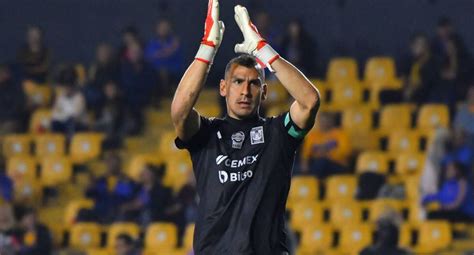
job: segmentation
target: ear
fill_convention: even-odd
[[[262,102],[266,100],[267,96],[267,93],[268,87],[266,83],[263,83],[262,86],[261,100]]]
[[[220,87],[219,90],[220,94],[222,97],[226,97],[227,93],[226,86],[226,81],[223,79],[221,79],[219,87]]]

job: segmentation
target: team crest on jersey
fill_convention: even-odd
[[[241,149],[244,141],[245,140],[245,136],[244,132],[240,131],[235,133],[231,135],[232,144],[232,148],[237,149]]]
[[[260,144],[264,143],[264,137],[263,126],[259,126],[251,129],[250,133],[251,143],[253,145]]]

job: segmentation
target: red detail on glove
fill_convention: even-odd
[[[205,26],[205,30],[203,38],[201,43],[204,44],[214,47],[215,47],[215,44],[212,42],[206,40],[208,39],[212,26],[214,25],[214,21],[212,18],[212,10],[213,0],[209,0],[207,18],[206,16]]]
[[[270,65],[276,60],[280,58],[280,55],[277,55],[275,56],[271,59],[269,60],[268,64],[270,64]]]
[[[197,60],[205,63],[208,64],[210,63],[210,61],[200,58],[194,58]]]
[[[267,44],[266,40],[263,40],[259,42],[257,46],[257,50],[259,50],[265,46],[266,44],[267,46]]]

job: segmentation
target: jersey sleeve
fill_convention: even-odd
[[[283,133],[282,138],[285,145],[290,146],[290,148],[296,149],[301,143],[309,130],[304,130],[300,128],[292,121],[291,117],[290,112],[286,112],[276,117],[275,120],[279,133]]]
[[[175,142],[176,147],[179,149],[186,149],[192,152],[199,150],[199,149],[204,147],[204,145],[209,139],[209,137],[211,133],[211,120],[202,116],[201,117],[201,124],[199,129],[198,132],[187,141],[183,141],[178,137],[176,137]]]

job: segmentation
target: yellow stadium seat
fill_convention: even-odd
[[[145,235],[145,249],[148,250],[171,251],[176,248],[177,244],[177,229],[175,225],[170,223],[152,223],[147,227]]]
[[[408,200],[415,201],[419,199],[420,193],[419,176],[415,175],[413,176],[409,176],[404,178],[404,183],[406,196]]]
[[[284,103],[278,104],[273,105],[266,108],[266,116],[272,117],[273,116],[278,116],[290,110],[291,105],[288,101],[288,103]]]
[[[48,187],[52,187],[57,185],[66,183],[70,181],[72,177],[72,164],[70,160],[66,157],[56,156],[51,156],[49,157],[43,157],[41,164],[41,181],[44,186]]]
[[[28,80],[26,80],[23,84],[23,89],[27,98],[29,102],[36,106],[47,106],[50,104],[52,96],[53,91],[51,86],[45,85],[40,85]]]
[[[30,133],[35,134],[48,132],[50,130],[51,126],[51,109],[47,108],[41,108],[36,110],[35,110],[30,119],[29,128]]]
[[[166,170],[164,178],[164,184],[170,187],[172,187],[175,192],[178,192],[187,182],[188,184],[189,179],[192,174],[193,170],[192,162],[191,161],[190,156],[182,157],[178,156],[176,157],[168,157],[166,160]]]
[[[70,247],[83,250],[84,249],[97,248],[100,246],[101,234],[101,227],[96,223],[76,223],[71,227],[70,234]]]
[[[50,156],[61,156],[65,154],[65,136],[61,134],[41,134],[43,135],[36,136],[34,140],[35,140],[35,155],[39,158]]]
[[[369,221],[376,222],[380,217],[385,216],[390,213],[393,212],[402,213],[402,203],[400,200],[390,199],[379,199],[372,201],[369,205]]]
[[[389,169],[389,166],[388,157],[386,153],[378,151],[367,151],[360,154],[357,159],[356,165],[356,169],[357,173],[361,173],[369,171],[370,172],[374,172],[382,174],[387,174]]]
[[[94,201],[89,199],[81,199],[77,200],[74,200],[69,202],[66,207],[65,209],[64,216],[64,222],[66,226],[70,226],[74,224],[77,215],[81,209],[92,209],[94,206]]]
[[[401,153],[396,159],[395,167],[395,171],[397,175],[403,176],[410,175],[415,175],[419,174],[424,166],[425,159],[425,155],[421,153]]]
[[[316,201],[306,201],[295,204],[291,211],[291,216],[290,223],[293,230],[299,232],[303,230],[307,226],[315,225],[319,223],[323,222],[323,209],[320,203]]]
[[[176,147],[175,142],[174,143],[176,136],[177,138],[175,131],[168,131],[170,132],[165,132],[161,135],[159,143],[159,153],[166,157],[167,156],[172,154],[176,154],[189,155],[185,150],[180,150]]]
[[[88,249],[86,253],[88,255],[113,255],[114,253],[109,250],[100,248],[95,248],[97,249]]]
[[[131,178],[137,181],[138,181],[141,173],[144,168],[147,164],[156,165],[160,165],[164,163],[163,159],[157,154],[139,154],[133,156],[130,161],[129,164],[128,168],[127,173]]]
[[[77,64],[74,66],[77,77],[77,83],[82,86],[87,82],[87,72],[85,66],[82,64]]]
[[[357,254],[364,248],[372,243],[372,236],[373,238],[372,232],[373,230],[371,226],[367,224],[347,224],[341,229],[340,236],[339,249],[342,253]]]
[[[222,116],[221,112],[221,108],[219,104],[204,104],[200,105],[196,105],[195,107],[197,111],[198,111],[200,115],[208,117],[220,117]]]
[[[408,223],[404,223],[399,226],[399,246],[405,249],[411,249],[412,239],[412,225],[411,225]]]
[[[426,219],[426,214],[424,208],[422,208],[420,202],[418,201],[412,201],[408,208],[408,222],[412,225],[418,225],[423,223]]]
[[[358,66],[356,60],[352,58],[334,58],[330,60],[328,70],[326,76],[327,81],[331,83],[343,81],[358,81]]]
[[[418,241],[413,250],[417,253],[429,254],[433,254],[438,251],[442,250],[446,248],[451,244],[452,240],[452,233],[451,226],[449,222],[443,221],[428,221],[423,223],[418,226],[419,232],[419,236]]]
[[[286,89],[281,83],[277,82],[268,82],[267,93],[267,97],[265,101],[264,100],[264,104],[268,106],[273,105],[281,104],[283,103],[287,103],[289,99],[289,95]]]
[[[319,185],[318,181],[315,177],[311,176],[296,176],[292,178],[291,185],[288,198],[287,207],[291,209],[293,204],[303,201],[315,201],[319,196]]]
[[[411,128],[411,113],[414,106],[407,104],[394,104],[392,105],[387,105],[383,107],[380,114],[380,118],[379,133],[382,135],[386,135],[390,133],[394,130],[407,130]]]
[[[332,89],[332,99],[330,104],[329,109],[334,110],[342,110],[351,107],[357,106],[362,104],[363,94],[363,88],[361,84],[356,81],[349,82],[337,83],[333,84]]]
[[[104,137],[103,134],[97,133],[78,133],[73,136],[70,146],[70,156],[73,163],[84,163],[89,160],[97,158],[101,153],[102,141]]]
[[[107,247],[109,250],[114,248],[115,247],[116,239],[120,234],[127,234],[133,238],[138,240],[140,233],[140,228],[137,224],[133,223],[129,223],[122,222],[118,223],[112,223],[107,232]]]
[[[418,129],[427,131],[432,130],[438,127],[443,127],[445,128],[449,126],[449,121],[450,117],[449,114],[449,110],[447,106],[442,104],[429,104],[422,106],[418,113],[417,122],[417,127]]]
[[[332,225],[338,228],[344,229],[347,224],[359,224],[362,220],[362,212],[361,208],[359,204],[353,200],[339,200],[331,203],[330,208],[330,220]]]
[[[197,104],[207,104],[209,103],[215,105],[219,103],[220,94],[219,93],[218,89],[205,89],[201,91],[199,97]]]
[[[373,124],[372,112],[370,108],[361,106],[359,107],[351,107],[344,110],[342,114],[342,126],[347,132],[352,131],[356,133],[362,131],[368,131],[372,130]]]
[[[353,199],[357,189],[357,180],[355,176],[349,175],[335,175],[330,177],[329,177],[326,183],[326,201],[332,201],[340,199]]]
[[[414,131],[398,130],[391,133],[388,138],[388,151],[391,155],[396,157],[402,153],[419,153],[420,149],[420,137],[418,132]]]
[[[29,135],[13,134],[11,135],[7,135],[3,137],[2,148],[3,150],[3,154],[6,158],[14,156],[25,156],[30,155],[31,150],[30,146],[31,138]]]
[[[364,78],[367,85],[372,88],[401,88],[401,81],[396,77],[396,73],[395,62],[393,58],[387,57],[373,57],[368,60],[366,64],[365,69]]]
[[[16,181],[14,183],[14,199],[17,204],[32,206],[36,207],[36,206],[40,205],[42,200],[43,190],[41,185],[38,181],[34,180],[28,180],[24,180]]]
[[[186,251],[189,251],[193,249],[193,241],[195,225],[194,224],[190,224],[186,227],[183,240],[183,246]]]
[[[334,229],[330,225],[326,224],[314,224],[312,225],[307,225],[303,228],[301,238],[301,248],[308,254],[326,254],[320,252],[325,252],[332,248],[333,240],[333,235]]]
[[[36,179],[36,162],[34,158],[27,156],[16,156],[9,158],[7,161],[7,175],[14,180],[32,180]]]

